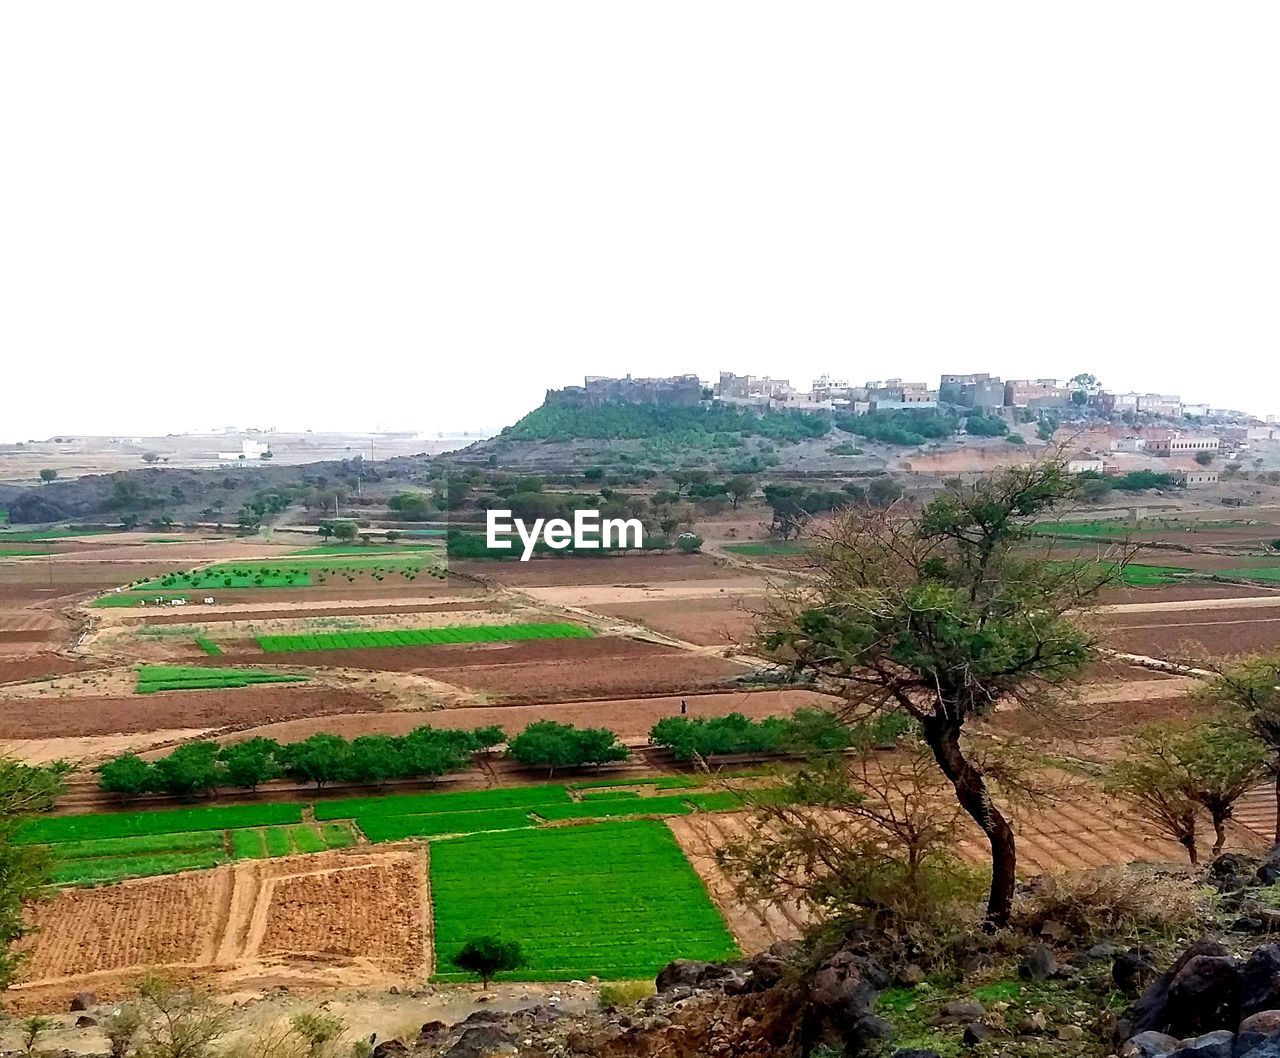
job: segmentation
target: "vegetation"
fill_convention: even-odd
[[[586,979],[589,975],[622,980],[650,977],[673,958],[719,959],[735,957],[738,950],[704,888],[667,827],[659,821],[634,821],[504,832],[441,840],[433,845],[430,865],[439,967],[452,966],[465,943],[490,931],[519,943],[528,960],[522,969],[497,976],[512,979],[551,980]],[[442,980],[459,980],[459,972],[441,972]]]
[[[480,977],[483,988],[487,989],[496,973],[514,971],[526,963],[520,944],[514,941],[505,941],[493,936],[485,935],[466,942],[453,957],[453,964],[462,970]]]
[[[898,446],[918,447],[930,441],[943,440],[953,435],[958,427],[958,419],[949,412],[933,409],[923,409],[916,411],[901,410],[889,411],[872,411],[862,415],[839,413],[834,416],[834,423],[842,430],[877,442]]]
[[[620,402],[611,402],[592,406],[579,406],[566,403],[546,403],[502,431],[500,438],[506,440],[563,440],[586,439],[617,440],[659,438],[685,446],[700,447],[709,443],[715,435],[759,436],[776,441],[797,441],[825,436],[831,428],[831,421],[823,416],[801,412],[759,412],[728,405],[716,405],[710,408],[667,405],[642,405]]]
[[[0,990],[6,988],[13,979],[21,956],[12,946],[26,933],[23,904],[33,898],[45,879],[47,861],[43,851],[23,842],[22,837],[31,825],[31,817],[50,808],[61,789],[62,769],[30,767],[0,756]]]
[[[497,625],[461,625],[403,630],[258,636],[257,641],[261,649],[269,653],[381,648],[412,646],[525,641],[547,639],[590,638],[595,634],[589,627],[561,622],[517,623]]]
[[[1036,707],[1047,690],[1077,681],[1096,651],[1091,635],[1077,620],[1112,574],[1072,564],[1054,564],[1033,549],[1032,526],[1077,492],[1077,482],[1060,462],[1006,470],[932,501],[915,517],[887,516],[875,510],[854,508],[844,513],[811,551],[814,582],[777,598],[760,645],[781,663],[812,674],[841,691],[853,710],[873,711],[889,707],[911,716],[961,805],[987,836],[993,874],[986,913],[994,925],[1009,921],[1015,882],[1016,842],[1013,828],[991,798],[984,775],[961,739],[968,721],[1002,702]]]
[[[178,690],[241,688],[258,684],[304,682],[309,678],[305,675],[284,673],[262,670],[227,668],[205,668],[184,666],[144,665],[138,669],[135,691],[141,694]]]
[[[549,777],[559,770],[594,766],[598,769],[601,764],[627,759],[629,752],[612,731],[604,728],[576,728],[569,724],[546,720],[530,724],[508,744],[508,752],[511,757],[526,767],[546,769]]]
[[[893,745],[909,725],[909,719],[900,714],[889,714],[851,724],[828,710],[799,709],[791,717],[770,717],[756,721],[737,713],[708,718],[668,717],[656,722],[649,738],[655,744],[669,749],[677,760],[686,761],[718,755],[793,753],[806,753],[841,750],[857,745],[885,747]]]

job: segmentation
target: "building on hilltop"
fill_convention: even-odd
[[[1005,382],[1004,406],[1019,408],[1046,408],[1065,407],[1071,403],[1074,390],[1066,384],[1056,379],[1022,379]]]
[[[797,395],[789,380],[775,379],[765,376],[740,375],[721,371],[719,381],[714,388],[715,398],[725,403],[767,407],[772,400],[786,400]]]
[[[697,405],[703,398],[703,386],[697,375],[688,374],[663,378],[615,378],[600,376],[587,376],[582,387],[573,386],[547,391],[547,401],[583,405],[594,405],[612,402],[639,404],[666,404],[688,406]]]
[[[1174,432],[1148,441],[1144,449],[1153,455],[1163,456],[1193,454],[1203,451],[1216,452],[1220,449],[1221,443],[1218,437],[1210,435],[1189,435]]]
[[[1005,406],[1006,387],[999,377],[983,373],[967,374],[947,374],[941,376],[938,397],[939,401],[967,408],[990,410]]]
[[[937,390],[931,390],[924,382],[905,382],[900,379],[889,379],[882,381],[869,381],[866,385],[866,399],[871,409],[876,411],[897,410],[921,410],[937,408],[939,395]]]

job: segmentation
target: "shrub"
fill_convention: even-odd
[[[608,1008],[629,1006],[655,994],[656,989],[653,981],[647,980],[604,983],[599,988],[599,1002],[601,1007]]]
[[[460,969],[481,976],[483,987],[487,989],[495,973],[515,970],[525,963],[519,942],[502,940],[493,936],[483,936],[467,941],[452,960]]]
[[[1038,934],[1045,923],[1052,921],[1062,923],[1070,936],[1080,939],[1129,937],[1146,932],[1171,934],[1191,925],[1199,913],[1200,906],[1195,884],[1192,880],[1154,873],[1132,866],[1116,866],[1082,872],[1045,874],[1034,880],[1014,905],[1014,924],[1029,933]]]
[[[552,721],[540,721],[529,725],[522,733],[508,742],[508,755],[527,767],[546,768],[550,777],[558,769],[579,767],[623,760],[630,756],[627,748],[619,742],[615,733],[607,729],[597,728],[578,729],[571,725]]]

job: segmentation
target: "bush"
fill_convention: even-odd
[[[515,970],[525,963],[519,942],[505,941],[493,936],[483,936],[467,941],[454,957],[453,962],[460,969],[481,976],[483,986],[487,989],[495,973]]]
[[[1014,905],[1014,923],[1026,932],[1037,935],[1044,924],[1051,921],[1062,923],[1070,936],[1080,939],[1133,937],[1143,933],[1171,934],[1191,925],[1199,914],[1199,899],[1194,881],[1169,875],[1160,875],[1132,866],[1102,868],[1080,873],[1043,874],[1030,885]]]
[[[551,721],[540,721],[529,725],[521,734],[510,740],[508,747],[508,755],[527,767],[546,768],[550,777],[557,769],[575,768],[623,760],[629,756],[629,750],[618,741],[615,733],[606,729],[576,729],[572,725]]]
[[[656,988],[652,980],[603,983],[599,990],[599,1003],[602,1008],[611,1008],[629,1006],[655,994]]]

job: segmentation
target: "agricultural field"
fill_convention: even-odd
[[[306,682],[308,677],[304,675],[245,669],[227,668],[204,668],[185,666],[144,665],[140,667],[137,674],[136,691],[141,694],[171,691],[242,688],[260,684]]]
[[[724,922],[667,826],[659,821],[633,821],[476,835],[437,841],[432,848],[430,875],[435,915],[437,978],[444,981],[467,979],[450,961],[467,939],[490,931],[520,943],[530,963],[506,977],[527,980],[571,980],[595,975],[607,979],[649,978],[674,957],[711,960],[736,957],[738,949]]]
[[[264,652],[321,651],[348,649],[368,649],[432,645],[514,642],[547,639],[590,638],[594,633],[587,627],[565,623],[515,623],[502,625],[461,625],[400,630],[299,635],[266,635],[257,637],[258,644]]]

